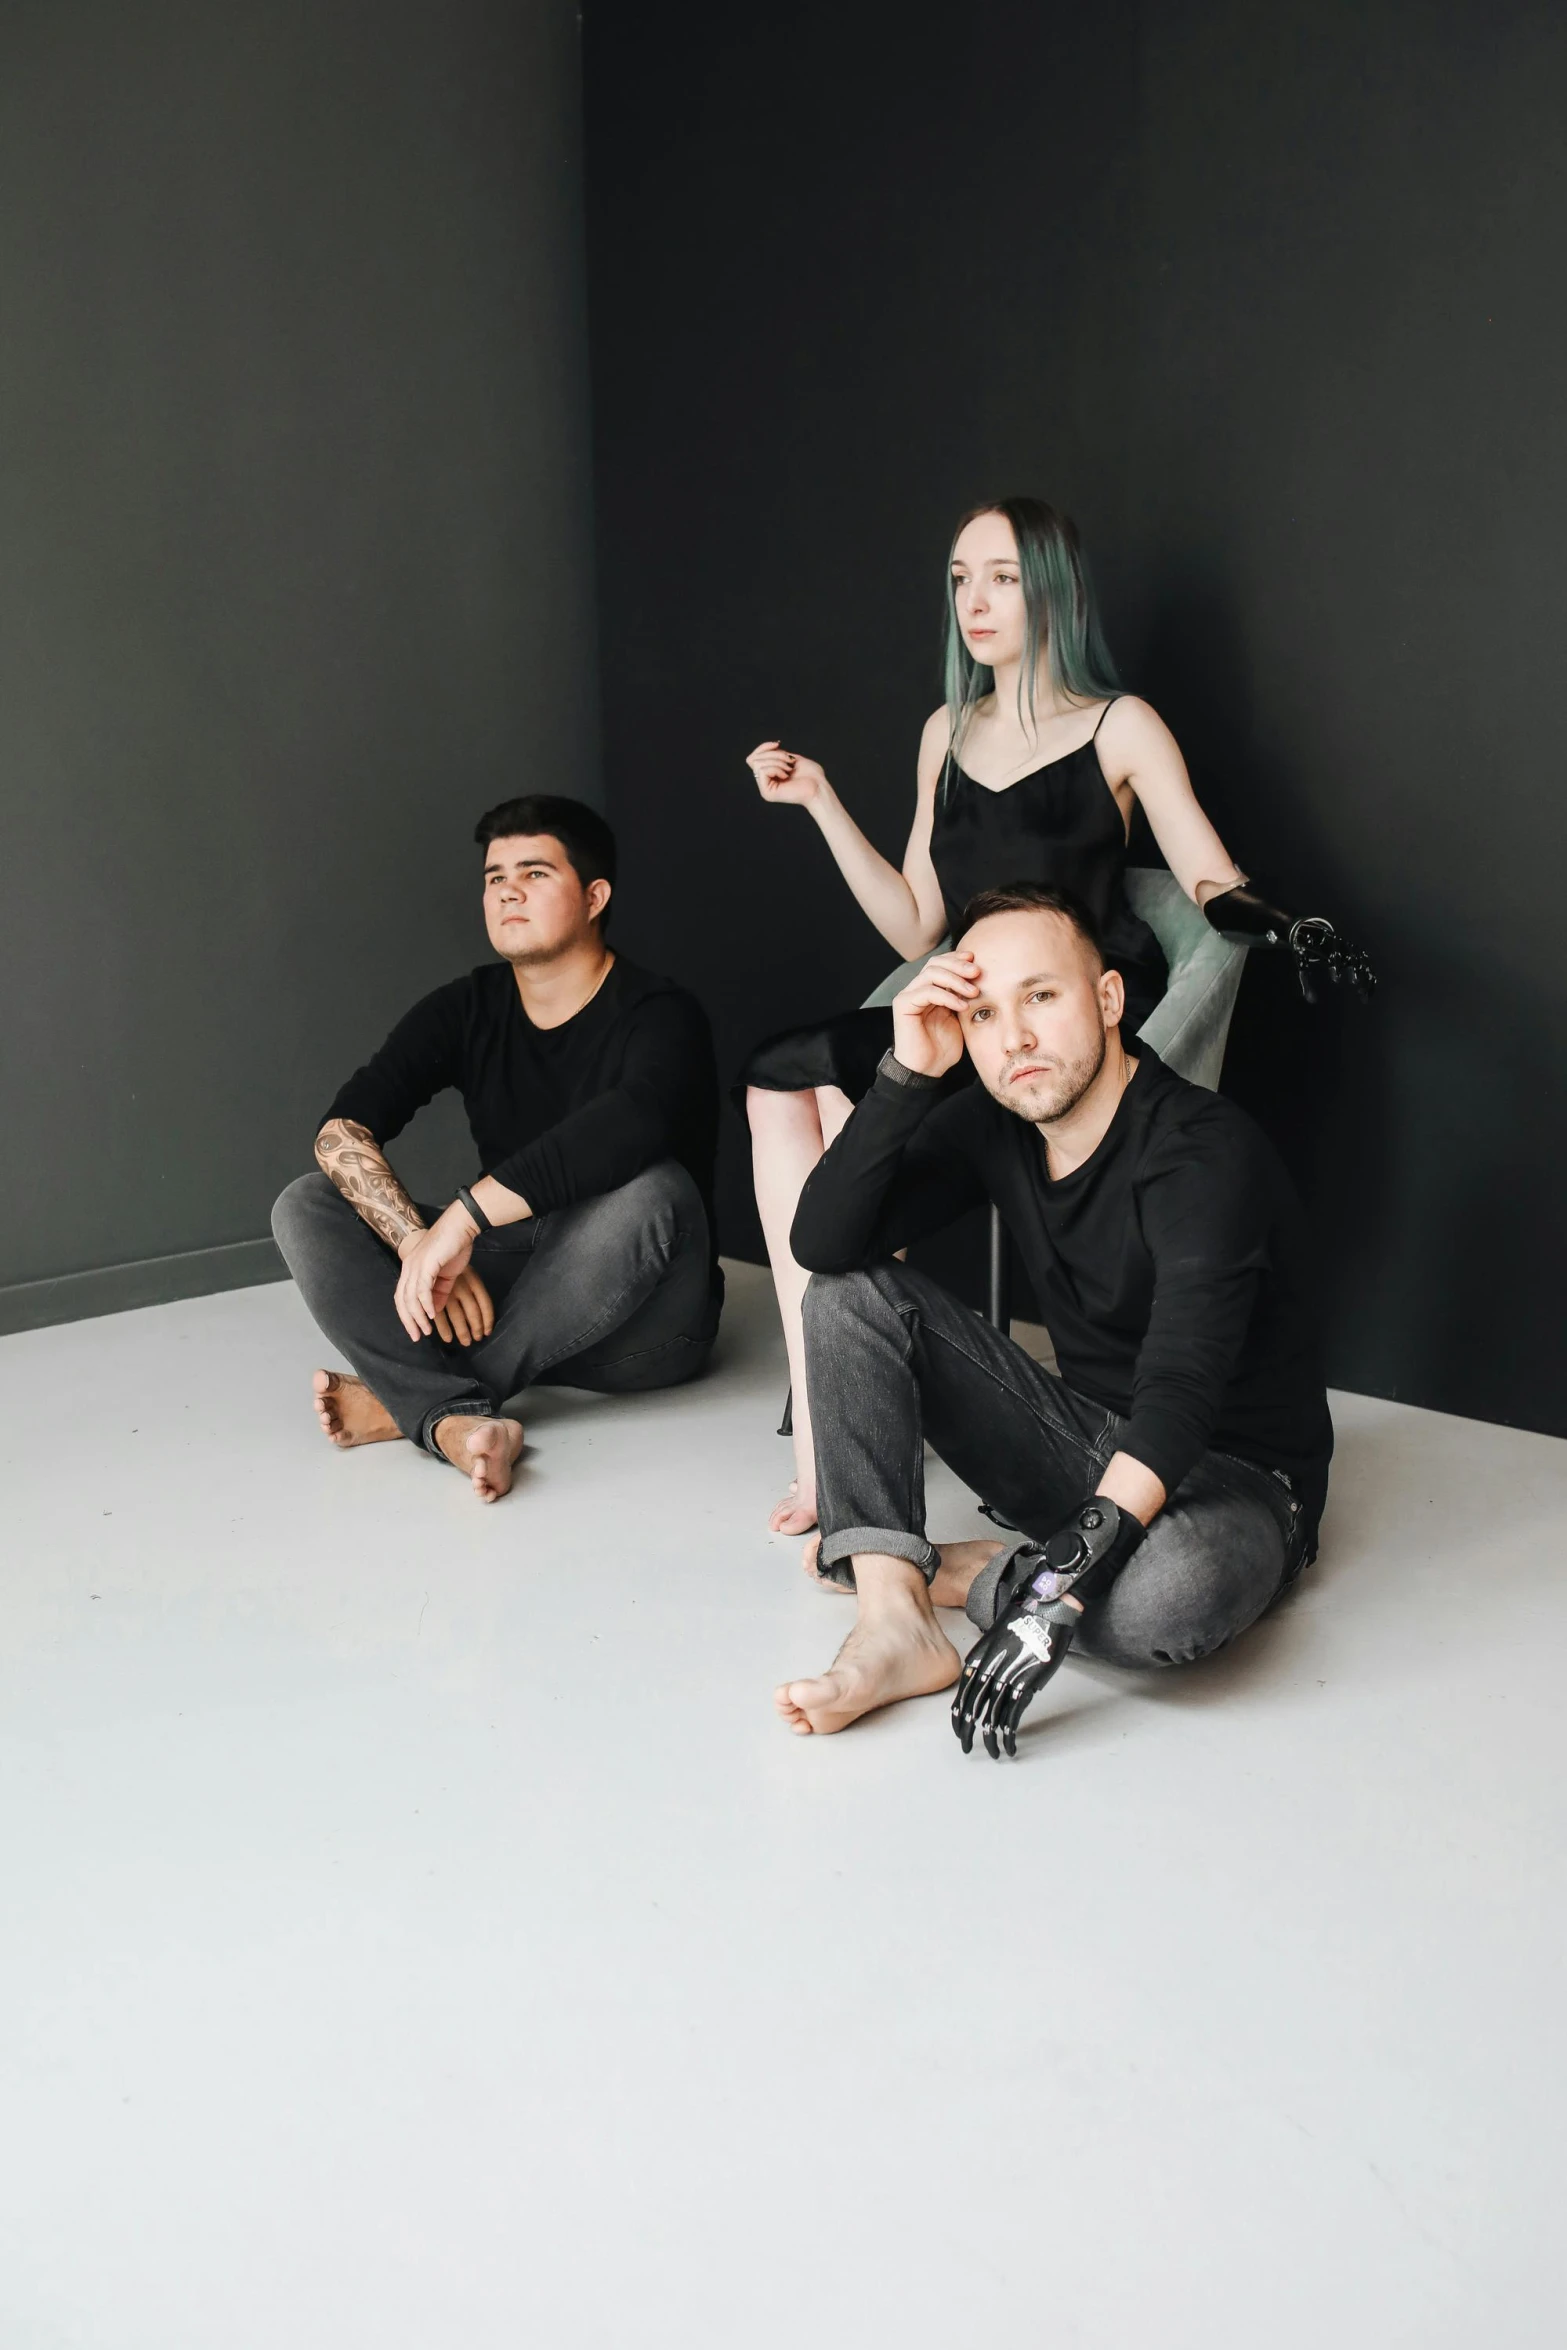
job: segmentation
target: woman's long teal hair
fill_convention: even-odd
[[[1010,497],[974,508],[959,520],[952,544],[972,521],[993,512],[1007,519],[1016,540],[1025,611],[1025,647],[1018,688],[1019,716],[1033,732],[1036,725],[1035,686],[1042,650],[1054,694],[1090,701],[1115,695],[1120,689],[1102,630],[1076,525],[1045,502],[1031,497]],[[977,703],[991,688],[992,672],[970,655],[959,628],[949,557],[944,688],[951,726],[949,761],[957,757]]]

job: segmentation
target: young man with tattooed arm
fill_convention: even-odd
[[[485,1502],[509,1491],[524,1432],[503,1404],[535,1380],[620,1393],[678,1384],[706,1367],[723,1292],[710,1234],[717,1089],[710,1029],[694,997],[613,954],[603,936],[616,865],[613,834],[598,812],[568,798],[535,794],[503,803],[480,820],[486,929],[498,957],[418,1003],[336,1097],[316,1137],[318,1172],[291,1183],[274,1207],[273,1232],[315,1320],[353,1367],[315,1373],[315,1408],[325,1434],[341,1448],[406,1436],[463,1471]],[[481,1172],[442,1210],[413,1201],[384,1151],[422,1105],[450,1085],[461,1090]]]

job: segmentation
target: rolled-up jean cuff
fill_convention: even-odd
[[[967,1595],[964,1612],[980,1631],[988,1631],[994,1626],[997,1589],[1002,1577],[1020,1549],[1031,1539],[1020,1533],[1007,1547],[998,1552],[976,1577]]]
[[[481,1418],[497,1416],[495,1405],[486,1398],[465,1397],[444,1403],[427,1413],[420,1431],[420,1443],[432,1456],[444,1459],[436,1438],[436,1431],[440,1422],[450,1415]]]
[[[940,1552],[922,1536],[895,1529],[856,1527],[823,1537],[818,1557],[818,1574],[848,1590],[856,1588],[851,1559],[855,1554],[897,1557],[911,1562],[930,1584],[940,1565]]]

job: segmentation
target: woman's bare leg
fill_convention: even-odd
[[[824,1086],[814,1089],[824,1150],[834,1142],[852,1113],[854,1105],[849,1096],[836,1086]]]
[[[796,1470],[794,1489],[773,1508],[769,1530],[794,1535],[807,1533],[816,1525],[815,1468],[803,1345],[802,1302],[808,1276],[792,1257],[789,1240],[796,1207],[806,1179],[853,1109],[848,1097],[834,1087],[785,1094],[754,1087],[747,1090],[747,1112],[752,1134],[755,1193],[768,1251],[785,1339],[793,1396],[793,1436]]]

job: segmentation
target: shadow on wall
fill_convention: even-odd
[[[1421,1366],[1419,1400],[1430,1407],[1549,1429],[1567,1426],[1567,1383],[1557,1363],[1557,1388],[1526,1413],[1505,1406],[1511,1371],[1487,1331],[1509,1299],[1522,1328],[1538,1323],[1541,1295],[1560,1294],[1567,1271],[1556,1175],[1567,1151],[1567,1111],[1551,1078],[1560,1015],[1477,951],[1461,923],[1444,935],[1412,923],[1384,870],[1374,890],[1353,831],[1353,782],[1340,784],[1344,830],[1324,828],[1334,778],[1314,775],[1307,790],[1299,752],[1255,740],[1248,643],[1233,602],[1213,570],[1183,551],[1154,598],[1137,677],[1182,741],[1199,795],[1239,862],[1302,911],[1320,906],[1370,947],[1381,979],[1373,1006],[1337,999],[1306,1007],[1284,956],[1252,955],[1232,1028],[1222,1090],[1249,1110],[1277,1144],[1307,1204],[1321,1261],[1329,1380],[1353,1390],[1396,1397],[1411,1357]],[[1543,1263],[1524,1236],[1550,1234],[1553,1256]],[[1145,831],[1132,856],[1158,858]]]
[[[1251,646],[1234,596],[1211,559],[1184,547],[1165,561],[1154,594],[1139,671],[1149,695],[1181,741],[1198,795],[1238,863],[1286,904],[1304,911],[1320,906],[1369,945],[1381,979],[1373,1006],[1331,995],[1313,1007],[1303,1003],[1288,956],[1260,952],[1249,957],[1227,1051],[1222,1090],[1252,1114],[1278,1147],[1307,1206],[1321,1265],[1329,1378],[1351,1388],[1381,1385],[1369,1372],[1377,1351],[1363,1308],[1395,1238],[1388,1026],[1400,999],[1405,972],[1380,910],[1359,903],[1354,842],[1327,833],[1319,815],[1322,793],[1309,788],[1288,747],[1258,741]],[[1141,833],[1155,862],[1159,857],[1141,817]]]
[[[1429,1367],[1425,1400],[1447,1410],[1549,1430],[1567,1428],[1567,1379],[1560,1346],[1546,1364],[1552,1385],[1519,1410],[1502,1408],[1495,1393],[1513,1371],[1496,1326],[1514,1324],[1532,1353],[1542,1314],[1557,1315],[1567,1282],[1560,1171],[1567,1162],[1567,1119],[1547,1011],[1494,969],[1452,965],[1436,940],[1410,941],[1399,1019],[1394,1130],[1402,1137],[1399,1163],[1388,1172],[1399,1212],[1380,1252],[1379,1313]],[[1375,1391],[1397,1393],[1390,1378]]]

